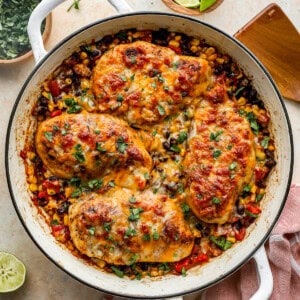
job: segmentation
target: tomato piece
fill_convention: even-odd
[[[182,52],[180,48],[170,45],[168,45],[169,48],[173,50],[176,54],[182,54]]]
[[[27,158],[27,154],[26,151],[22,150],[20,152],[20,157],[25,160]]]
[[[192,258],[191,261],[192,259],[192,264],[194,265],[198,263],[205,262],[207,262],[209,258],[206,254],[201,253],[200,252],[197,256]]]
[[[60,192],[60,184],[58,180],[51,180],[47,179],[42,183],[43,190],[46,190],[48,195],[52,195],[56,194]]]
[[[249,204],[246,205],[246,210],[255,215],[259,214],[260,212],[261,214],[261,209],[259,207]]]
[[[54,117],[58,116],[62,114],[62,111],[60,110],[56,110],[52,112],[51,111],[50,117]]]
[[[247,228],[243,227],[238,231],[236,229],[235,234],[235,239],[238,241],[240,241],[244,239],[246,233],[246,229]]]
[[[49,82],[48,85],[50,92],[54,98],[55,97],[56,97],[60,95],[61,91],[61,90],[57,81],[55,80],[53,80]]]
[[[186,271],[189,267],[189,258],[186,258],[182,260],[178,262],[177,262],[174,264],[175,268],[175,270],[179,273],[181,273],[183,268],[185,268]]]
[[[65,242],[70,239],[70,234],[69,230],[67,226],[63,225],[52,224],[51,226],[52,234],[55,238],[55,239],[64,243]]]

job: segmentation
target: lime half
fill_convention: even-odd
[[[200,5],[200,12],[201,12],[205,10],[212,6],[212,5],[216,3],[217,0],[201,0]]]
[[[199,7],[200,3],[200,0],[174,0],[176,3],[184,7],[191,8]]]
[[[10,292],[15,290],[22,286],[25,280],[26,270],[25,265],[17,258],[13,255],[9,253],[4,252],[0,252],[0,293]]]

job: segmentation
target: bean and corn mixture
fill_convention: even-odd
[[[187,106],[175,113],[166,117],[161,123],[145,128],[153,142],[150,153],[153,163],[153,171],[144,174],[146,184],[150,185],[153,193],[164,194],[171,198],[178,198],[184,219],[188,223],[195,240],[192,252],[189,256],[179,261],[170,263],[136,262],[137,256],[133,256],[130,265],[113,265],[99,259],[91,258],[81,254],[74,245],[70,237],[68,208],[84,193],[104,193],[108,190],[114,189],[116,184],[113,178],[96,178],[86,181],[79,178],[63,179],[53,175],[44,165],[41,159],[37,154],[34,143],[29,142],[20,154],[25,162],[28,183],[32,196],[32,201],[43,215],[51,228],[52,235],[77,256],[81,257],[94,266],[121,277],[127,276],[131,279],[140,279],[146,276],[154,277],[167,274],[186,275],[188,269],[206,263],[212,258],[220,255],[235,244],[243,240],[246,235],[247,227],[257,219],[261,212],[260,203],[265,194],[267,176],[276,163],[274,159],[274,141],[269,128],[269,115],[251,82],[229,55],[222,53],[201,39],[163,29],[156,31],[138,31],[133,29],[122,31],[82,46],[63,62],[44,83],[33,112],[38,124],[45,120],[65,114],[73,115],[84,112],[97,113],[94,95],[91,88],[91,78],[93,69],[102,55],[118,45],[140,41],[144,41],[172,49],[177,54],[206,59],[215,78],[222,78],[225,84],[227,97],[237,103],[239,115],[248,121],[254,136],[256,164],[253,177],[242,189],[236,200],[232,215],[226,224],[205,223],[195,216],[186,200],[186,187],[187,183],[183,162],[187,150],[189,131],[194,115],[193,106]],[[223,131],[215,131],[210,134],[210,141],[217,143],[222,139]],[[120,152],[125,151],[128,146],[124,140],[118,139],[117,147]],[[227,166],[232,179],[237,166],[237,162],[233,161]],[[76,157],[78,161],[84,159],[80,147],[77,147]],[[222,199],[218,197],[214,197],[211,202],[218,207]],[[155,240],[161,238],[155,231],[152,237],[148,234],[143,236]],[[220,150],[213,150],[215,161],[221,155]],[[166,114],[163,106],[158,106],[159,115]],[[162,151],[156,151],[155,143],[161,143]],[[54,138],[50,131],[45,137],[50,141]],[[67,135],[68,123],[60,134]],[[95,235],[95,227],[89,227],[90,234]],[[134,232],[127,232],[126,238],[133,236]],[[106,223],[106,232],[110,230],[111,224]],[[143,210],[135,211],[137,219]],[[157,74],[157,83],[164,80]],[[166,161],[171,168],[163,168]],[[129,201],[133,204],[136,198],[132,197]],[[98,150],[105,152],[99,143]],[[121,95],[118,103],[122,104]],[[233,146],[228,144],[228,149]]]

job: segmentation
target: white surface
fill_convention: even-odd
[[[0,299],[90,299],[100,299],[100,293],[81,284],[67,275],[50,262],[31,241],[21,224],[14,210],[8,191],[4,166],[4,157],[5,137],[9,116],[15,99],[23,83],[35,64],[32,58],[21,64],[10,66],[0,66],[0,102],[2,106],[0,113],[0,133],[1,145],[0,174],[1,178],[0,187],[0,251],[6,251],[16,254],[25,264],[27,268],[27,278],[24,286],[15,293],[0,295]],[[279,4],[297,28],[300,31],[300,0],[273,1],[259,0],[246,1],[226,0],[218,9],[208,14],[203,15],[198,18],[219,28],[230,34],[233,34],[267,5],[274,2]],[[48,50],[63,37],[82,25],[98,18],[115,14],[115,10],[105,1],[97,0],[80,0],[81,9],[77,11],[73,10],[67,13],[67,9],[72,1],[70,0],[53,12],[53,29],[47,45]],[[300,183],[300,159],[299,155],[300,151],[300,103],[285,101],[292,125],[295,144],[295,163],[293,179],[294,183]],[[144,1],[126,0],[136,10],[147,10],[170,11],[160,0]]]

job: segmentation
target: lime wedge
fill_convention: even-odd
[[[26,269],[23,263],[17,258],[13,255],[9,253],[4,252],[0,252],[0,293],[12,292],[22,286],[25,280],[26,270]]]
[[[214,4],[215,4],[217,0],[201,0],[200,5],[200,10],[201,12],[209,8],[210,7]]]
[[[184,7],[190,8],[194,8],[199,7],[200,3],[200,0],[174,0],[176,3]]]

